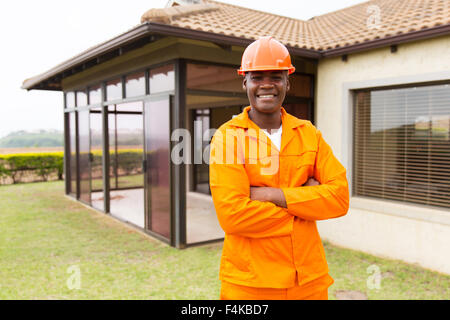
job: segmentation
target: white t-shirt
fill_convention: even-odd
[[[272,130],[273,133],[271,135],[267,130],[263,129],[262,129],[265,133],[271,140],[273,143],[278,149],[279,151],[281,148],[281,144],[282,128],[282,124],[279,129],[276,131]]]

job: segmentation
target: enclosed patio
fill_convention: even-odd
[[[144,15],[142,24],[110,40],[89,49],[43,74],[27,80],[23,87],[29,89],[64,91],[65,167],[65,186],[67,195],[133,226],[177,248],[223,239],[224,235],[216,216],[209,189],[209,144],[215,130],[241,112],[249,103],[242,86],[242,78],[237,74],[243,50],[252,40],[157,23],[153,15]],[[319,53],[298,47],[288,46],[296,72],[290,76],[291,87],[283,105],[287,112],[303,119],[314,120],[314,87]],[[211,11],[210,4],[188,6],[191,14],[207,13],[216,14],[235,9],[231,6],[223,4]],[[177,8],[170,7],[157,11],[158,15],[180,15]],[[258,13],[262,19],[270,14]]]

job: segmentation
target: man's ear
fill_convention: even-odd
[[[242,87],[245,92],[246,90],[247,76],[247,74],[245,74],[243,78]]]
[[[286,91],[287,93],[290,89],[290,85],[289,76],[287,73],[287,72],[285,73],[286,79]]]

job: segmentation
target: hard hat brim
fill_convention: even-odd
[[[285,70],[288,71],[288,74],[291,74],[295,72],[295,68],[294,66],[288,67],[282,67],[266,66],[268,67],[263,67],[238,69],[237,72],[240,75],[245,75],[246,72],[257,71],[281,71]]]

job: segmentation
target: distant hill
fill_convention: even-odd
[[[13,132],[4,137],[0,138],[0,148],[15,148],[38,147],[63,147],[63,132],[54,130],[41,130],[29,132],[22,130],[20,131]]]

